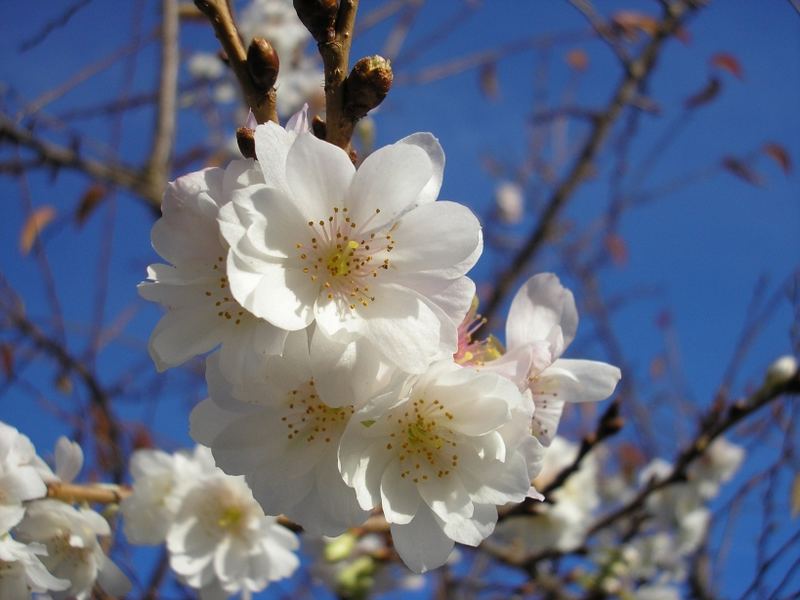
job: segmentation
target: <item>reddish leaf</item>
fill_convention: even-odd
[[[14,370],[14,359],[12,346],[8,344],[2,344],[0,347],[0,362],[2,365],[3,370],[7,378],[11,378]]]
[[[658,21],[652,16],[634,11],[629,11],[623,10],[612,15],[611,20],[616,28],[629,37],[635,38],[639,31],[644,33],[652,37],[658,32]]]
[[[35,210],[30,216],[23,226],[20,236],[19,246],[22,254],[27,256],[41,232],[56,216],[56,212],[54,208],[48,204]]]
[[[664,309],[656,315],[655,323],[658,328],[663,330],[666,329],[672,325],[672,315],[670,311],[666,309]]]
[[[726,53],[717,53],[711,57],[710,62],[711,65],[725,71],[729,72],[737,78],[743,81],[743,70],[737,58],[730,54]]]
[[[722,165],[725,169],[735,176],[755,186],[759,186],[763,185],[763,178],[748,165],[739,159],[734,157],[729,156],[724,158],[723,157]]]
[[[88,218],[99,205],[105,197],[107,193],[107,189],[103,186],[99,184],[93,184],[85,191],[75,212],[75,216],[78,226],[82,226]]]
[[[584,71],[588,68],[589,62],[588,56],[584,50],[575,48],[567,53],[566,58],[567,64],[573,69],[580,72]]]
[[[791,491],[791,496],[790,500],[791,508],[791,515],[793,519],[797,517],[800,512],[800,473],[796,473],[794,478]]]
[[[649,370],[651,378],[655,380],[661,378],[664,374],[666,370],[666,363],[665,359],[661,356],[656,356],[651,361]]]
[[[693,109],[712,101],[719,93],[721,89],[721,83],[719,79],[715,77],[711,77],[706,84],[701,90],[687,98],[684,103],[685,109]]]
[[[605,246],[614,264],[618,266],[622,266],[626,264],[628,260],[628,249],[625,241],[620,235],[610,234],[605,239]]]
[[[481,92],[489,99],[494,100],[499,97],[499,85],[495,63],[488,63],[481,68],[479,72],[479,84]]]
[[[786,175],[790,174],[792,169],[791,158],[785,147],[776,143],[766,143],[763,148],[763,152],[777,163]]]

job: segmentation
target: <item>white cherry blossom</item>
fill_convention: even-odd
[[[0,532],[0,598],[19,600],[31,597],[31,593],[44,593],[51,590],[58,591],[67,589],[71,584],[68,580],[55,578],[47,569],[39,558],[47,554],[46,548],[40,544],[23,544],[16,541],[8,534]]]
[[[136,451],[131,458],[130,469],[133,480],[132,487],[132,494],[123,500],[121,504],[125,534],[129,541],[136,544],[158,544],[163,542],[187,491],[205,475],[215,472],[214,460],[208,448],[197,446],[193,453],[181,452],[171,454],[158,450],[145,449]]]
[[[25,510],[22,502],[29,500],[43,497],[46,493],[46,487],[42,479],[37,466],[40,461],[37,456],[34,447],[29,438],[10,425],[0,422],[0,532],[6,532],[22,520]]]
[[[509,380],[492,373],[481,373],[444,361],[434,365],[423,375],[410,377],[400,388],[371,401],[351,419],[339,448],[339,463],[345,482],[354,488],[360,504],[366,510],[380,504],[391,529],[394,545],[404,562],[415,572],[423,572],[445,563],[454,545],[454,541],[475,546],[491,533],[497,520],[496,505],[523,500],[528,495],[540,497],[530,485],[540,466],[542,446],[530,435],[529,424],[533,406],[529,396],[521,394]]]
[[[483,242],[478,221],[468,209],[453,202],[435,201],[441,184],[445,155],[431,134],[415,134],[368,155],[357,171],[346,152],[309,134],[299,134],[287,153],[284,141],[268,139],[259,132],[276,131],[275,126],[256,129],[256,150],[267,183],[234,193],[233,208],[223,215],[222,231],[231,247],[228,257],[228,277],[233,296],[252,313],[285,330],[300,330],[315,322],[317,330],[343,344],[364,337],[391,362],[409,372],[421,373],[435,360],[447,357],[456,351],[457,327],[470,307],[475,285],[464,275],[479,257]]]
[[[28,507],[24,519],[15,529],[15,535],[19,541],[27,543],[38,543],[46,548],[47,554],[39,557],[53,576],[70,581],[69,589],[53,592],[52,596],[58,600],[72,597],[82,600],[90,598],[95,581],[112,597],[122,597],[130,590],[130,582],[126,577],[104,552],[98,540],[97,536],[109,536],[111,532],[107,521],[95,511],[87,508],[78,509],[61,501],[46,499],[31,503]]]
[[[170,553],[170,565],[188,586],[200,590],[201,598],[224,598],[239,592],[246,594],[264,589],[270,582],[290,576],[299,565],[299,560],[294,552],[298,547],[298,540],[292,532],[278,524],[275,518],[266,516],[242,477],[231,477],[218,470],[213,474],[203,477],[186,493],[167,535],[167,547]]]
[[[143,298],[163,304],[168,309],[151,334],[149,351],[159,372],[175,366],[194,356],[205,353],[221,345],[221,361],[234,377],[246,370],[262,355],[280,353],[286,333],[251,314],[232,297],[226,273],[227,244],[220,235],[217,219],[219,208],[229,200],[234,189],[262,179],[261,172],[253,160],[239,160],[231,163],[226,169],[212,168],[186,175],[169,184],[164,195],[161,218],[153,225],[152,240],[154,249],[171,264],[155,264],[148,267],[148,280],[138,287]]]
[[[376,360],[348,358],[358,348],[337,347],[315,333],[312,345],[322,343],[326,346],[315,355],[326,359],[323,364],[311,364],[307,331],[303,330],[289,335],[283,356],[267,358],[263,380],[229,383],[221,374],[214,358],[208,360],[207,373],[210,397],[195,408],[191,418],[193,438],[211,447],[218,466],[228,473],[245,475],[256,499],[271,512],[286,514],[313,534],[335,535],[364,521],[368,514],[359,507],[352,489],[345,485],[340,475],[337,460],[339,440],[360,398],[365,398],[371,387],[380,386],[382,365]]]
[[[534,434],[545,444],[549,444],[555,435],[565,402],[590,402],[602,400],[611,395],[621,377],[620,369],[601,361],[560,358],[574,338],[577,330],[578,315],[572,293],[562,286],[557,276],[551,273],[543,273],[531,277],[515,295],[507,318],[506,331],[507,353],[500,358],[483,364],[483,368],[497,372],[515,381],[521,389],[531,389],[536,409],[533,416]]]

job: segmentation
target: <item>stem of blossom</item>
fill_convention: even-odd
[[[122,486],[105,484],[101,485],[96,484],[86,485],[75,484],[60,482],[49,482],[47,485],[47,497],[71,503],[78,502],[84,502],[100,504],[118,504],[132,493],[130,488]]]
[[[349,69],[349,57],[352,40],[352,36],[359,0],[341,0],[338,8],[333,35],[328,35],[326,39],[318,39],[318,48],[323,61],[325,82],[326,110],[326,137],[327,141],[349,151],[355,122],[345,114],[345,90],[344,85]]]
[[[264,123],[268,121],[278,122],[274,88],[265,91],[259,88],[253,81],[248,68],[246,51],[230,10],[227,0],[195,0],[195,4],[206,16],[211,23],[216,35],[226,55],[246,100],[258,123]]]

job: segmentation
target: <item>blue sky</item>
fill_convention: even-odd
[[[796,169],[786,177],[770,159],[762,157],[756,166],[765,183],[757,188],[724,172],[625,214],[620,231],[630,255],[626,264],[599,273],[604,289],[621,293],[645,284],[659,290],[615,315],[613,324],[633,368],[641,375],[663,347],[663,337],[654,320],[666,308],[672,316],[689,393],[702,404],[708,403],[731,357],[755,287],[764,276],[774,291],[800,264],[800,187]],[[706,83],[714,53],[734,54],[742,66],[743,80],[721,71],[722,91],[715,103],[700,109],[650,173],[645,188],[654,189],[729,155],[740,156],[772,141],[783,145],[797,163],[800,153],[800,17],[787,2],[730,0],[714,2],[689,24],[690,43],[670,43],[650,84],[649,95],[662,107],[659,116],[645,116],[631,154],[634,165],[681,113],[683,101]],[[536,61],[533,51],[524,51],[502,60],[497,67],[499,98],[490,101],[481,95],[475,70],[425,85],[398,85],[376,116],[379,146],[418,131],[430,131],[439,137],[448,157],[441,197],[464,202],[484,216],[489,215],[495,182],[483,167],[485,155],[510,166],[525,158],[526,122],[531,113]],[[65,222],[45,237],[73,350],[82,352],[86,329],[95,309],[91,290],[102,232],[113,219],[113,247],[105,324],[135,310],[120,342],[102,352],[97,363],[103,380],[110,383],[134,364],[144,379],[153,377],[143,352],[159,311],[138,301],[134,286],[143,278],[145,265],[157,259],[149,246],[150,213],[124,193],[114,195],[115,215],[105,205],[80,230],[68,219],[87,183],[81,176],[62,171],[54,181],[42,173],[30,178],[33,205],[53,204]],[[134,3],[91,2],[40,46],[21,54],[17,47],[70,2],[2,4],[6,31],[0,40],[0,82],[28,102],[128,41]],[[582,17],[565,2],[492,0],[411,65],[398,61],[399,72],[415,73],[432,64],[529,36],[584,28]],[[0,270],[22,297],[31,316],[43,318],[50,311],[32,258],[19,255],[18,240],[23,221],[17,182],[3,176],[0,191],[4,202],[0,230]],[[621,74],[605,45],[595,41],[555,46],[548,57],[548,101],[554,105],[573,74],[563,65],[566,52],[579,46],[588,54],[589,66],[574,88],[576,105],[595,107],[606,103]],[[190,444],[184,415],[203,391],[195,387],[187,395],[183,376],[171,374],[159,395],[117,408],[126,419],[144,420],[155,429],[159,442],[174,446]],[[736,378],[736,392],[757,381],[775,357],[790,352],[791,305],[785,300],[764,327]],[[26,432],[44,452],[66,427],[19,388],[2,389],[0,417]],[[597,164],[598,176],[581,187],[566,211],[566,218],[581,226],[603,211],[609,199],[608,176],[613,164],[608,159]],[[46,107],[53,113],[115,97],[125,83],[122,67],[114,66]],[[131,163],[143,160],[153,115],[148,109],[131,112],[122,122],[120,155]],[[454,0],[429,2],[407,42],[411,47],[462,6]],[[153,88],[156,47],[151,44],[140,54],[130,86],[133,93]],[[67,407],[76,398],[54,391],[51,371],[33,366],[25,372],[42,394]],[[199,118],[187,112],[179,119],[179,151],[189,148],[206,134]],[[216,42],[207,27],[189,24],[182,29],[185,50],[214,50]],[[379,52],[387,30],[384,26],[355,39],[354,57]],[[108,144],[113,133],[104,119],[91,119],[75,126]],[[486,280],[507,259],[487,254],[474,274],[478,281]],[[627,7],[655,14],[657,2],[601,2],[604,13]],[[143,36],[158,22],[157,2],[142,2]],[[604,358],[598,345],[590,343],[591,331],[584,331],[575,342],[596,358]],[[547,251],[539,256],[535,270],[560,269],[557,257]],[[580,133],[580,125],[570,124],[570,132]]]

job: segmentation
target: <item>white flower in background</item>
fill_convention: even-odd
[[[218,55],[213,53],[201,52],[196,52],[188,59],[187,67],[190,74],[196,78],[213,80],[217,79],[223,75],[225,71],[225,66]]]
[[[252,187],[234,194],[233,204],[240,219],[238,230],[232,221],[221,229],[231,247],[228,257],[228,278],[233,296],[252,313],[283,329],[300,330],[315,322],[318,330],[342,344],[364,337],[392,363],[409,372],[422,373],[432,361],[451,356],[457,347],[457,327],[470,307],[475,285],[464,275],[476,261],[482,248],[481,229],[475,216],[464,205],[436,200],[442,179],[444,155],[435,137],[418,133],[368,155],[357,171],[346,152],[309,134],[298,135],[287,154],[283,142],[269,143],[259,132],[276,130],[259,127],[256,131],[256,151],[261,166],[275,170],[262,187]]]
[[[307,56],[302,56],[290,65],[285,65],[282,61],[275,85],[276,93],[276,107],[279,115],[287,115],[297,110],[307,101],[314,103],[316,97],[324,94],[324,74],[320,69],[317,61]]]
[[[283,356],[267,358],[264,380],[230,383],[223,378],[213,357],[207,362],[207,375],[210,397],[195,408],[191,417],[191,433],[196,440],[211,447],[218,466],[228,473],[245,475],[256,499],[271,512],[286,514],[313,534],[335,535],[364,521],[368,514],[360,508],[352,489],[344,483],[339,472],[337,454],[340,438],[352,414],[358,397],[366,397],[384,378],[380,373],[381,365],[375,360],[349,358],[345,348],[336,346],[315,332],[311,347],[325,344],[315,355],[326,360],[324,364],[311,364],[307,331],[289,334]]]
[[[257,366],[264,355],[281,353],[286,333],[254,316],[234,299],[230,291],[226,271],[227,244],[220,235],[217,220],[219,208],[229,200],[234,190],[263,179],[260,170],[252,159],[231,162],[227,169],[210,168],[181,177],[167,186],[162,205],[162,216],[152,227],[152,243],[155,250],[172,265],[155,264],[148,267],[148,280],[139,285],[140,296],[163,305],[168,309],[151,334],[149,351],[159,371],[178,365],[194,356],[205,353],[220,345],[222,366],[235,378]]]
[[[634,600],[681,600],[683,596],[680,590],[673,586],[662,584],[648,584],[641,586],[634,591],[633,596]]]
[[[594,455],[588,454],[582,461],[579,469],[549,496],[552,502],[538,506],[538,514],[511,517],[500,524],[491,540],[493,545],[501,547],[521,558],[549,550],[569,551],[581,545],[592,518],[593,512],[599,505],[600,501],[597,489],[598,464]],[[566,468],[573,463],[578,453],[579,446],[557,436],[545,452],[542,470],[533,483],[537,489],[545,488]]]
[[[557,276],[551,273],[543,273],[531,277],[515,295],[507,318],[506,331],[507,353],[500,358],[483,364],[481,368],[495,371],[515,381],[521,389],[531,389],[536,409],[533,416],[534,434],[545,444],[549,444],[556,432],[565,402],[591,402],[605,399],[612,394],[621,376],[619,368],[603,362],[560,358],[575,336],[578,323],[578,315],[572,293],[562,286]]]
[[[340,444],[339,463],[345,482],[354,488],[360,504],[366,510],[381,505],[389,523],[395,548],[407,566],[417,573],[443,565],[454,546],[454,541],[475,546],[491,533],[497,520],[496,505],[523,500],[528,495],[540,497],[530,485],[540,466],[542,448],[529,431],[532,403],[509,380],[491,373],[480,373],[446,361],[432,366],[425,374],[409,378],[398,392],[393,391],[369,403],[352,417]]]
[[[34,447],[29,438],[10,425],[0,422],[0,532],[6,532],[22,520],[26,509],[21,502],[45,496],[47,490],[36,466],[40,461],[37,456]]]
[[[58,591],[67,589],[70,585],[69,580],[54,578],[42,563],[39,557],[47,554],[46,548],[40,544],[22,544],[12,539],[9,534],[0,532],[0,598],[18,600],[31,597],[31,593],[44,593],[51,590]]]
[[[649,495],[645,506],[655,518],[656,525],[667,531],[673,532],[676,539],[674,551],[685,555],[697,548],[706,534],[710,517],[710,513],[703,503],[703,499],[697,487],[689,484],[676,483],[665,487]],[[642,485],[651,480],[660,480],[666,478],[672,471],[672,465],[661,459],[654,459],[640,472],[640,481]]]
[[[311,39],[311,35],[298,17],[291,0],[253,0],[242,9],[238,25],[246,46],[255,37],[262,37],[268,40],[278,53],[282,69],[284,62],[290,63],[294,54],[302,51],[307,42]]]
[[[711,443],[708,447],[690,467],[689,472],[691,485],[696,486],[701,496],[707,500],[717,495],[720,485],[731,479],[743,461],[745,453],[745,449],[720,437]]]
[[[501,221],[510,224],[516,224],[522,219],[525,207],[525,202],[522,188],[517,183],[505,181],[499,184],[495,191],[495,202],[497,213]]]
[[[53,576],[70,581],[70,588],[52,593],[55,599],[74,598],[81,600],[90,598],[95,581],[112,597],[122,597],[130,590],[130,581],[105,554],[96,536],[109,536],[111,532],[107,521],[95,511],[86,508],[78,509],[61,501],[46,499],[28,504],[24,520],[15,528],[15,535],[20,542],[40,544],[46,548],[47,555],[39,557]]]
[[[133,480],[132,485],[132,494],[122,501],[121,508],[126,537],[133,544],[159,544],[163,542],[187,491],[205,475],[216,472],[214,462],[209,449],[198,445],[193,453],[183,452],[169,454],[162,451],[145,449],[134,452],[130,462],[130,469]]]
[[[200,591],[201,598],[224,598],[240,592],[244,595],[264,589],[270,582],[290,576],[300,564],[294,551],[299,547],[297,537],[289,530],[277,524],[275,517],[267,517],[242,478],[228,476],[219,471],[204,477],[186,493],[167,535],[167,545],[170,555],[170,565],[186,584]]]

